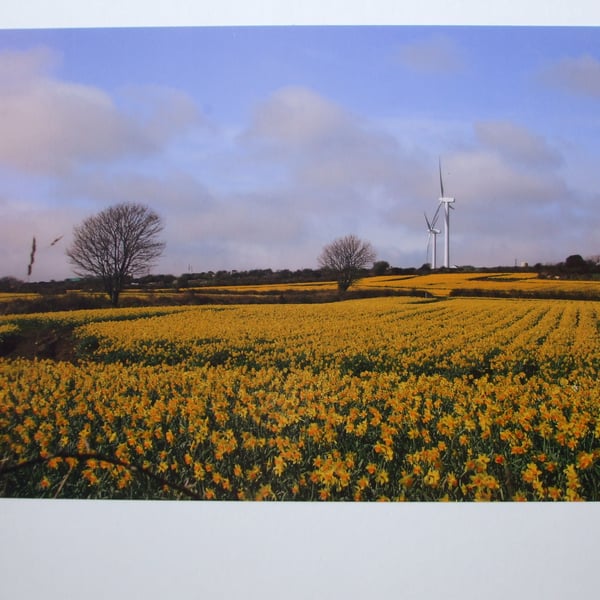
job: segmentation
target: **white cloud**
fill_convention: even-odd
[[[213,202],[211,194],[203,184],[190,174],[182,171],[171,170],[163,175],[154,175],[132,172],[116,174],[104,171],[91,173],[77,173],[64,180],[56,189],[56,193],[68,203],[84,201],[88,203],[91,211],[99,210],[111,204],[128,201],[146,204],[158,212],[163,211],[169,214],[191,214],[204,209]]]
[[[365,204],[366,197],[379,199],[385,204],[385,198],[399,195],[397,189],[413,178],[415,161],[411,154],[404,151],[395,138],[383,129],[306,88],[290,87],[277,91],[257,109],[254,120],[240,139],[248,150],[264,161],[285,165],[288,185],[293,186],[295,197],[302,197],[306,208],[319,210],[324,213],[342,208],[352,211]]]
[[[465,65],[463,56],[460,48],[451,38],[438,34],[410,43],[402,45],[397,52],[397,59],[400,63],[414,71],[429,73],[445,73],[461,71]]]
[[[209,123],[204,121],[194,100],[187,94],[180,90],[154,85],[143,85],[134,86],[130,85],[121,90],[117,99],[120,106],[124,106],[123,112],[143,133],[156,149],[162,148],[173,136],[189,131],[195,126],[201,125],[203,129],[210,128]]]
[[[296,149],[305,150],[328,143],[330,139],[336,140],[340,133],[346,130],[351,119],[341,107],[326,99],[310,89],[299,87],[287,87],[276,91],[256,109],[252,124],[243,137],[247,140],[279,146],[284,145],[291,150]]]
[[[530,218],[548,211],[549,208],[564,202],[573,195],[573,191],[568,189],[561,176],[549,169],[544,170],[524,168],[506,160],[501,154],[492,152],[484,147],[476,146],[468,150],[455,151],[446,158],[443,166],[445,191],[456,198],[456,210],[463,210],[461,219],[464,224],[480,221],[488,222],[487,227],[492,229],[491,238],[495,235],[501,236],[524,223],[530,223]]]
[[[0,55],[0,88],[3,92],[21,89],[25,87],[41,73],[49,72],[54,69],[60,61],[59,55],[54,51],[49,48],[43,47],[36,47],[26,52],[4,50]]]
[[[62,81],[53,75],[52,68],[57,62],[57,56],[49,51],[38,49],[28,52],[0,52],[0,110],[2,129],[0,140],[0,164],[30,173],[65,174],[78,165],[93,162],[109,162],[127,156],[146,155],[157,151],[169,138],[198,119],[192,101],[180,92],[155,90],[146,102],[146,112],[138,110],[134,116],[118,109],[114,99],[105,92],[92,86]]]
[[[572,57],[563,59],[546,68],[541,74],[541,79],[547,84],[562,89],[571,93],[587,96],[600,99],[600,60],[590,55],[583,55],[575,58]]]
[[[530,131],[526,128],[509,121],[481,121],[474,124],[477,138],[485,147],[497,152],[509,161],[530,166],[554,167],[560,165],[563,161],[560,153],[556,150],[541,136]]]

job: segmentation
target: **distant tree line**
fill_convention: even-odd
[[[564,262],[552,265],[536,265],[536,269],[541,277],[549,278],[550,277],[556,277],[564,279],[595,279],[600,277],[600,255],[596,255],[585,259],[579,254],[575,254],[567,257]]]
[[[288,269],[274,270],[268,269],[254,269],[241,271],[235,270],[228,271],[224,270],[195,273],[186,273],[172,280],[171,287],[187,288],[207,286],[276,284],[295,283],[332,280],[331,276],[318,269],[305,268],[292,271]],[[146,286],[149,282],[146,278],[140,278],[139,283]]]
[[[178,276],[170,274],[153,274],[136,278],[130,277],[126,280],[126,288],[183,290],[208,286],[243,285],[258,285],[336,281],[336,275],[324,269],[314,269],[308,268],[293,270],[288,269],[274,270],[269,269],[227,270],[185,273]],[[536,272],[541,278],[592,279],[600,277],[600,256],[584,259],[577,254],[578,258],[568,257],[564,262],[544,265],[540,263],[527,267],[515,266],[482,267],[464,266],[450,270],[437,268],[436,272],[469,272],[486,274],[516,272]],[[48,295],[64,293],[74,290],[82,290],[94,293],[102,293],[104,289],[101,279],[93,277],[73,278],[60,281],[36,282],[26,282],[14,277],[8,276],[0,278],[0,292],[32,292]],[[386,261],[376,261],[371,268],[360,270],[360,277],[388,275],[422,275],[431,272],[430,266],[425,264],[418,268],[412,267],[407,268],[393,267]]]

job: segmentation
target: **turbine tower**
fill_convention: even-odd
[[[444,193],[441,164],[441,159],[439,159],[439,170],[440,182],[441,196],[439,199],[440,205],[439,203],[438,210],[444,204],[445,237],[444,267],[449,268],[450,264],[450,221],[449,217],[451,208],[454,209],[454,207],[450,205],[455,202],[455,199],[450,197],[446,197]]]
[[[435,227],[439,214],[440,204],[438,207],[431,222],[428,220],[426,213],[424,213],[429,235],[428,237],[427,250],[427,260],[430,264],[432,269],[436,269],[437,267],[436,261],[437,253],[437,236],[441,231]],[[432,253],[431,262],[429,259],[430,247],[432,247]],[[433,244],[431,243],[433,239]]]

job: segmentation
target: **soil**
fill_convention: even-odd
[[[48,359],[59,361],[77,362],[74,339],[70,328],[59,328],[20,332],[5,342],[0,348],[0,355],[7,358]]]

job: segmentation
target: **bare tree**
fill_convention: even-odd
[[[74,266],[74,272],[82,277],[90,275],[100,278],[113,306],[118,306],[120,294],[128,277],[144,273],[160,255],[166,245],[157,239],[163,228],[161,218],[146,206],[135,203],[122,203],[106,209],[94,216],[88,218],[80,225],[75,227],[73,243],[67,251],[67,255]]]
[[[358,278],[362,269],[364,269],[376,259],[376,253],[369,242],[362,241],[354,235],[349,235],[340,238],[325,246],[318,260],[321,268],[334,272],[337,276],[338,288],[340,292],[345,292]]]

